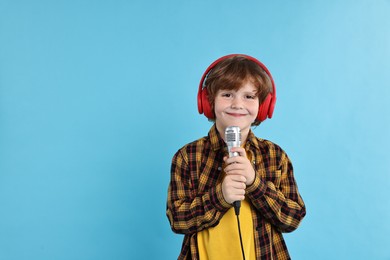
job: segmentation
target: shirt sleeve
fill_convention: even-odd
[[[298,191],[298,187],[294,178],[292,165],[289,159],[285,153],[282,153],[279,166],[274,170],[257,169],[255,179],[253,184],[247,188],[247,194],[254,206],[261,215],[282,232],[292,232],[297,228],[306,214],[306,210],[305,205]]]
[[[222,188],[220,183],[210,189],[204,193],[198,193],[197,188],[194,183],[193,174],[197,174],[196,169],[192,169],[194,166],[188,164],[188,157],[183,149],[177,152],[172,159],[171,172],[171,178],[168,189],[167,208],[166,213],[172,229],[175,233],[186,234],[190,234],[217,225],[225,212],[232,206],[223,199]]]

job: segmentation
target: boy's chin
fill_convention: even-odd
[[[217,128],[220,128],[218,129],[223,130],[227,128],[228,127],[233,126],[237,126],[241,129],[249,129],[251,127],[252,123],[245,122],[241,122],[238,120],[231,120],[233,121],[222,122],[224,123],[216,122]]]

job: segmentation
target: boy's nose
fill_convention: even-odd
[[[233,99],[231,105],[232,108],[238,109],[242,108],[242,103],[240,99],[236,97],[234,98]]]

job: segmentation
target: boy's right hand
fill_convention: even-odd
[[[240,175],[226,175],[223,180],[222,183],[222,190],[223,196],[226,202],[230,204],[231,204],[236,201],[240,201],[245,199],[246,179],[244,176]]]

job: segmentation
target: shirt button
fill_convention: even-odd
[[[222,169],[222,167],[218,167],[218,170],[221,171]]]

